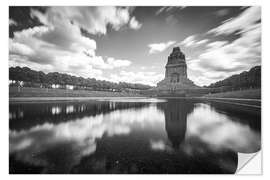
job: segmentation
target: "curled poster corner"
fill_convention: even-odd
[[[261,155],[261,151],[254,153],[247,153],[249,154],[243,153],[238,153],[238,165],[237,169],[236,174],[243,175],[262,175],[262,166]]]

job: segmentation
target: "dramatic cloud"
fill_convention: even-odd
[[[96,41],[82,35],[79,24],[79,18],[77,23],[72,22],[67,17],[71,16],[71,19],[75,18],[77,14],[73,16],[69,14],[70,9],[66,7],[61,8],[59,7],[54,7],[47,10],[45,14],[35,10],[32,10],[31,15],[38,18],[44,25],[31,28],[16,32],[14,32],[14,36],[9,42],[10,65],[13,66],[18,65],[23,66],[27,66],[34,69],[48,72],[55,71],[62,72],[85,77],[95,77],[99,79],[105,79],[102,76],[102,69],[111,69],[125,67],[129,66],[132,63],[128,60],[118,59],[111,57],[104,58],[95,54],[96,46]],[[116,29],[121,26],[122,20],[116,21],[109,20],[108,23],[114,23],[113,27]],[[122,17],[126,16],[122,9],[116,12],[117,14]],[[100,29],[93,27],[96,32],[107,32]],[[75,7],[73,13],[77,12]],[[97,16],[102,16],[96,13]],[[110,7],[108,11],[110,13]],[[97,10],[99,13],[101,10]]]
[[[200,40],[196,40],[196,35],[192,35],[190,36],[189,36],[179,43],[179,45],[182,45],[186,47],[195,47],[206,43],[210,40],[206,39]]]
[[[248,30],[249,30],[250,27],[257,23],[261,20],[261,7],[257,6],[255,6],[247,9],[242,13],[238,16],[234,18],[231,18],[223,22],[222,25],[218,26],[218,27],[211,30],[207,33],[214,33],[218,35],[223,34],[229,34],[237,32],[244,32]]]
[[[134,72],[128,71],[130,72],[124,71],[122,71],[118,74],[112,74],[110,77],[111,80],[115,82],[124,82],[135,83],[139,83],[146,84],[154,86],[158,82],[164,78],[164,76],[165,75],[154,72]]]
[[[210,40],[206,39],[202,39],[204,40],[201,40],[197,42],[196,41],[196,45],[201,45],[206,43]]]
[[[221,47],[225,45],[226,44],[228,44],[228,41],[216,41],[214,42],[209,43],[208,42],[207,47],[214,49],[220,48]]]
[[[23,11],[19,8],[11,8],[9,20],[9,61],[9,66],[27,66],[32,69],[47,72],[55,71],[80,76],[115,81],[140,82],[153,85],[164,77],[164,65],[173,46],[180,46],[186,56],[188,67],[188,75],[196,84],[206,85],[261,64],[261,7],[226,7],[217,9],[212,7],[188,8],[181,12],[182,7],[121,7],[102,6],[98,7],[57,7],[28,8],[26,16],[18,17]],[[198,16],[204,15],[210,18],[193,18],[193,21],[185,21],[194,15],[194,10]],[[226,21],[216,21],[220,19],[227,19]],[[169,41],[158,40],[161,38]],[[143,61],[146,57],[148,61]],[[149,68],[153,66],[157,68]]]
[[[178,10],[181,10],[187,7],[185,6],[163,6],[165,7],[161,7],[161,8],[157,10],[155,14],[158,15],[164,12],[170,12]]]
[[[155,14],[158,15],[166,10],[168,8],[165,6],[163,7],[161,7],[161,8],[157,10]]]
[[[197,71],[197,74],[200,74],[200,78],[196,78],[194,75],[194,80],[199,84],[208,84],[215,81],[220,80],[234,74],[236,74],[249,69],[256,65],[261,65],[261,35],[260,14],[260,7],[250,7],[243,12],[238,16],[209,31],[209,32],[214,33],[217,35],[238,32],[240,37],[235,39],[231,42],[222,40],[223,41],[215,41],[207,44],[205,51],[200,54],[195,61],[189,62],[189,67],[191,72]]]
[[[110,26],[115,30],[119,30],[122,27],[126,25],[130,22],[130,28],[134,29],[138,29],[142,26],[136,19],[135,17],[130,17],[130,8],[126,7],[127,8],[109,6],[87,7],[80,7],[52,7],[48,9],[45,15],[47,18],[41,17],[43,16],[40,12],[36,11],[32,11],[32,16],[36,17],[43,23],[47,25],[53,22],[55,17],[60,16],[65,19],[67,19],[71,21],[75,24],[92,34],[107,34],[107,27]]]
[[[168,48],[172,45],[176,43],[175,41],[169,41],[167,42],[161,43],[157,43],[149,44],[148,47],[150,48],[149,53],[152,54],[162,52]]]
[[[207,48],[205,52],[199,55],[198,60],[190,61],[189,64],[189,68],[193,70],[201,73],[200,78],[204,78],[204,80],[199,79],[194,77],[195,81],[200,84],[208,84],[214,81],[220,80],[234,74],[239,73],[245,70],[249,70],[252,67],[261,63],[260,46],[257,41],[253,41],[246,35],[238,39],[237,39],[231,43],[227,43],[219,41],[209,44],[209,48]],[[244,43],[249,42],[251,43],[248,46]],[[250,32],[249,32],[251,34],[255,34]]]
[[[135,17],[132,17],[130,20],[129,24],[130,28],[135,29],[140,29],[142,25],[142,24],[137,21]]]
[[[195,44],[195,36],[193,35],[191,36],[189,36],[183,40],[180,44],[185,46],[188,47],[189,47]]]

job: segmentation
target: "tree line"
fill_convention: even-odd
[[[146,90],[152,88],[151,86],[142,84],[121,82],[117,83],[101,80],[97,80],[94,78],[86,78],[74,76],[62,73],[55,72],[47,73],[47,74],[41,71],[36,71],[31,69],[27,67],[22,67],[16,66],[18,67],[10,67],[9,70],[9,80],[11,80],[18,84],[18,82],[22,81],[24,82],[24,86],[33,87],[44,87],[48,88],[52,87],[53,84],[56,84],[63,88],[67,85],[71,85],[74,86],[74,89],[78,89],[99,90],[110,90],[121,91],[125,89],[140,90]]]
[[[209,88],[220,88],[224,87],[227,89],[236,90],[254,88],[261,88],[261,66],[256,66],[247,71],[245,71],[239,74],[233,75],[223,80],[213,83],[208,86],[205,87]]]

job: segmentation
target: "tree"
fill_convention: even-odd
[[[211,88],[229,87],[230,87],[230,89],[234,90],[252,88],[260,88],[261,86],[261,66],[256,66],[247,71],[245,71],[239,74],[233,75],[223,80],[213,83],[206,87]],[[227,89],[229,88],[225,88]]]
[[[71,85],[83,88],[84,87],[86,87],[86,89],[103,90],[110,90],[115,89],[119,91],[121,90],[128,89],[143,90],[152,88],[151,86],[137,83],[135,84],[123,82],[116,83],[102,80],[97,80],[94,78],[86,78],[73,76],[66,74],[55,72],[51,72],[47,74],[41,71],[34,71],[27,67],[10,67],[9,70],[9,78],[10,80],[21,81],[27,82],[28,85],[33,87],[38,85],[38,87],[39,87],[41,83],[43,87],[49,87],[49,85],[56,84],[63,85],[61,86],[67,85]]]

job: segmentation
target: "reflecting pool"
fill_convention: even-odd
[[[9,173],[84,173],[88,174],[113,173],[130,173],[135,174],[140,173],[155,174],[172,173],[177,174],[188,173],[212,173],[216,174],[225,173],[235,173],[238,165],[238,153],[245,154],[258,152],[261,147],[261,119],[259,110],[246,110],[244,106],[236,108],[225,104],[181,99],[144,99],[121,98],[117,99],[100,99],[87,101],[30,103],[11,103],[9,109]]]

